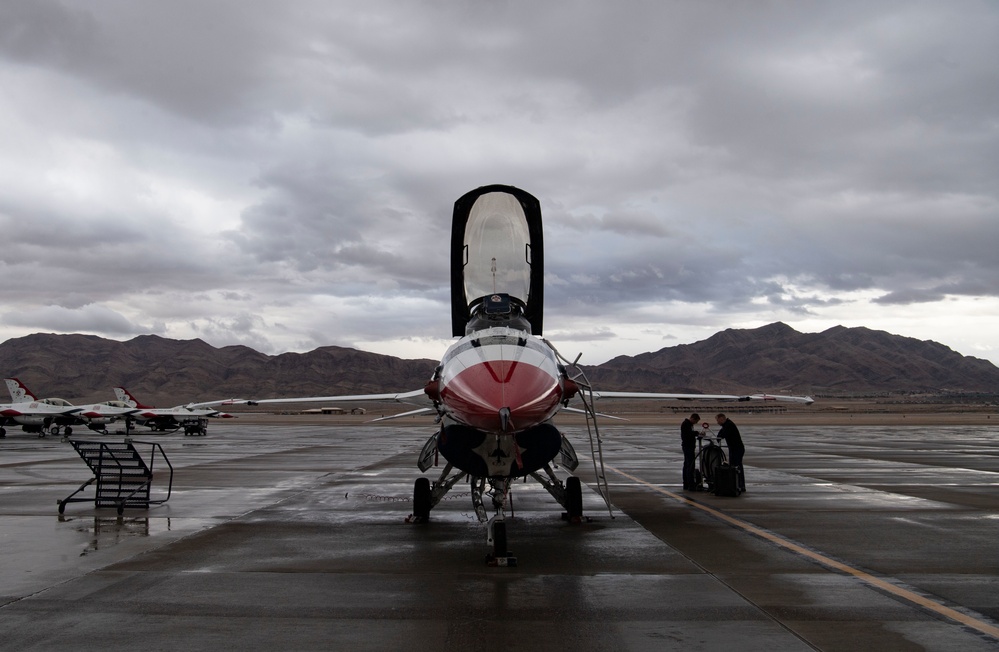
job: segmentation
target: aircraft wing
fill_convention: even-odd
[[[179,420],[190,419],[194,417],[215,417],[217,416],[225,418],[233,416],[212,408],[205,408],[181,406],[183,407],[165,408],[144,408],[134,410],[133,414],[143,418],[152,419],[175,419]]]
[[[44,417],[72,416],[82,411],[83,407],[68,405],[64,405],[57,406],[40,402],[31,402],[29,403],[20,403],[4,404],[0,405],[0,416],[7,417],[33,416]]]
[[[189,411],[207,408],[213,408],[217,406],[230,405],[245,404],[247,400],[230,398],[231,399],[221,399],[210,401],[184,404],[173,408],[157,408],[165,411],[172,410],[180,411],[185,410]]]
[[[137,408],[127,408],[102,404],[93,404],[85,406],[77,406],[74,412],[68,414],[88,419],[109,419],[130,416],[139,411]]]
[[[745,402],[749,401],[802,403],[807,405],[813,403],[814,399],[809,396],[799,396],[764,394],[742,395],[681,394],[677,393],[613,392],[594,391],[592,396],[596,399],[606,398],[613,399],[648,399],[694,401],[728,401]]]
[[[416,415],[429,413],[435,411],[431,408],[418,408],[418,409],[392,415],[377,418],[370,421],[370,423],[397,419]]]
[[[362,395],[349,395],[314,397],[303,397],[249,400],[240,399],[222,402],[221,405],[238,405],[242,404],[251,406],[268,404],[305,403],[323,402],[327,403],[346,402],[397,402],[422,407],[429,407],[434,404],[422,389],[399,393],[372,394]]]
[[[607,414],[599,413],[594,413],[598,416],[602,418],[617,420],[627,421],[628,419]],[[589,414],[586,410],[570,407],[565,407],[564,410],[568,412],[572,412],[582,414]]]

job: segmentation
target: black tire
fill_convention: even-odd
[[[566,479],[565,485],[566,495],[566,507],[569,519],[582,518],[582,501],[581,482],[578,477],[573,476]]]
[[[493,524],[493,554],[495,558],[507,557],[508,555],[506,526],[505,521],[495,521]]]
[[[714,486],[717,471],[720,467],[724,459],[724,455],[720,449],[715,447],[704,450],[701,461],[701,470],[706,484],[710,487]]]
[[[424,520],[429,519],[432,503],[430,482],[428,478],[424,477],[418,477],[414,484],[413,515],[415,518]]]
[[[6,432],[5,428],[1,427],[0,428],[0,438],[5,438],[6,436]]]
[[[73,431],[71,426],[66,426],[64,430],[64,436],[68,438],[69,437],[71,436]]]

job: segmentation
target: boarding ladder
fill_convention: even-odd
[[[609,485],[606,478],[605,467],[602,451],[602,442],[597,421],[592,388],[582,369],[578,364],[579,356],[573,361],[564,358],[552,344],[546,341],[565,366],[567,376],[580,387],[579,396],[583,403],[594,474],[597,491],[604,500],[610,517],[614,518],[609,492]]]
[[[126,439],[120,442],[111,442],[80,440],[69,440],[75,450],[95,475],[66,498],[58,502],[60,514],[64,513],[66,504],[72,502],[88,502],[92,499],[74,497],[96,481],[96,494],[93,499],[96,508],[115,507],[120,516],[126,508],[146,509],[151,505],[166,503],[172,491],[173,468],[159,443],[142,442]],[[153,469],[157,451],[169,470],[168,486],[166,496],[155,500],[150,499],[151,484],[154,476]],[[148,464],[135,445],[149,446],[149,459]]]

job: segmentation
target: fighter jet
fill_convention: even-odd
[[[0,404],[0,438],[6,437],[6,425],[20,425],[25,432],[37,433],[40,438],[47,434],[58,435],[62,432],[68,438],[72,433],[72,427],[76,425],[84,425],[94,431],[106,434],[108,424],[135,412],[134,408],[114,406],[107,403],[76,406],[61,398],[38,399],[18,378],[5,378],[13,403]]]
[[[421,476],[415,480],[412,518],[424,522],[448,491],[463,479],[470,484],[473,507],[481,521],[488,521],[487,542],[493,546],[490,558],[500,564],[509,558],[504,514],[512,482],[529,476],[540,483],[566,511],[566,517],[574,521],[582,518],[582,495],[579,477],[560,478],[552,466],[559,457],[563,469],[575,472],[579,461],[571,443],[551,421],[563,409],[585,412],[598,490],[611,510],[593,401],[604,398],[740,401],[775,400],[811,404],[812,398],[796,396],[603,392],[593,390],[576,362],[567,361],[542,335],[544,252],[540,202],[531,194],[513,186],[493,185],[476,189],[456,200],[452,219],[451,260],[452,335],[459,338],[448,349],[424,388],[397,394],[310,397],[240,401],[254,405],[300,402],[396,401],[419,407],[400,416],[425,412],[436,414],[437,430],[424,445],[416,464],[424,474],[440,455],[447,463],[436,479]]]
[[[231,418],[233,415],[208,407],[218,405],[224,401],[215,401],[191,404],[169,408],[158,408],[140,403],[125,387],[113,387],[117,399],[116,404],[132,409],[129,420],[156,431],[175,431],[183,427],[186,435],[207,435],[208,417]]]

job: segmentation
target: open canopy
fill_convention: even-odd
[[[534,335],[542,335],[543,301],[543,243],[540,204],[532,194],[511,186],[493,185],[478,188],[464,195],[455,202],[452,226],[451,257],[452,327],[454,336],[463,336],[472,314],[487,306],[492,310],[496,302],[489,299],[500,296],[509,298],[514,313],[522,312]]]

